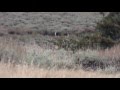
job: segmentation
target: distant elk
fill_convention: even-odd
[[[69,34],[68,33],[56,32],[53,34],[56,36],[63,36],[61,35],[65,36],[69,36]]]

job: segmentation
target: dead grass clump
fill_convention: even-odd
[[[120,71],[120,64],[119,49],[120,49],[119,46],[116,46],[110,49],[107,49],[103,51],[104,50],[89,50],[89,49],[85,51],[80,50],[74,54],[74,57],[77,59],[74,59],[76,64],[80,66],[85,70],[97,70],[102,69],[100,70],[107,71],[105,70],[110,71]]]
[[[103,56],[108,57],[114,60],[116,60],[120,59],[120,45],[117,45],[113,46],[113,47],[109,49],[101,50],[99,52],[100,55]]]
[[[7,62],[17,63],[16,64],[23,62],[21,61],[24,61],[26,53],[26,51],[24,47],[22,46],[24,45],[21,45],[16,41],[10,38],[9,39],[7,38],[0,38],[0,61]]]
[[[120,73],[107,73],[100,71],[93,72],[89,71],[77,70],[66,70],[68,69],[55,70],[53,69],[49,70],[41,68],[39,68],[32,66],[22,65],[18,65],[14,67],[13,68],[12,64],[8,63],[10,64],[6,63],[8,64],[4,63],[0,63],[0,77],[3,78],[120,78]]]

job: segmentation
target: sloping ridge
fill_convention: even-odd
[[[99,13],[97,12],[0,12],[0,26],[4,27],[8,29],[12,29],[13,31],[13,29],[18,30],[22,28],[29,30],[38,30],[38,31],[42,30],[63,31],[67,30],[68,31],[78,31],[76,30],[80,31],[84,30],[85,27],[94,28],[92,27],[96,24],[94,22],[101,19],[101,17]]]

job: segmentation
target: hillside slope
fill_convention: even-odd
[[[97,12],[0,12],[0,28],[13,29],[23,29],[21,28],[32,30],[45,30],[60,31],[69,30],[67,31],[76,30],[80,30],[78,31],[84,30],[84,29],[87,25],[89,28],[93,28],[92,26],[96,25],[95,24],[94,22],[97,20],[100,20],[101,18],[100,14]]]

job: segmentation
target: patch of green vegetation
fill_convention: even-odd
[[[75,36],[77,37],[73,37],[71,34],[69,37],[70,38],[63,37],[58,38],[60,39],[55,39],[57,40],[52,42],[60,48],[64,48],[66,50],[72,50],[73,52],[78,50],[81,49],[89,49],[87,48],[95,49],[99,49],[97,48],[103,49],[110,48],[115,45],[119,43],[120,39],[120,12],[110,12],[108,15],[108,16],[103,17],[103,19],[97,23],[96,30],[94,31],[89,31],[91,30],[80,32],[82,33],[78,33],[77,35],[73,33],[74,36]]]
[[[102,36],[108,38],[115,40],[116,40],[120,39],[120,12],[110,12],[108,16],[104,17],[101,21],[97,23],[97,25],[96,29],[100,32],[101,32]]]
[[[97,48],[103,49],[112,47],[116,42],[109,38],[103,37],[102,38],[101,33],[97,32],[95,32],[90,34],[88,33],[87,33],[83,35],[80,37],[73,37],[65,38],[67,37],[62,37],[58,39],[55,40],[57,41],[51,41],[60,48],[64,48],[66,50],[72,50],[74,52],[80,49],[84,49],[84,50],[89,48],[94,49],[99,49]]]

